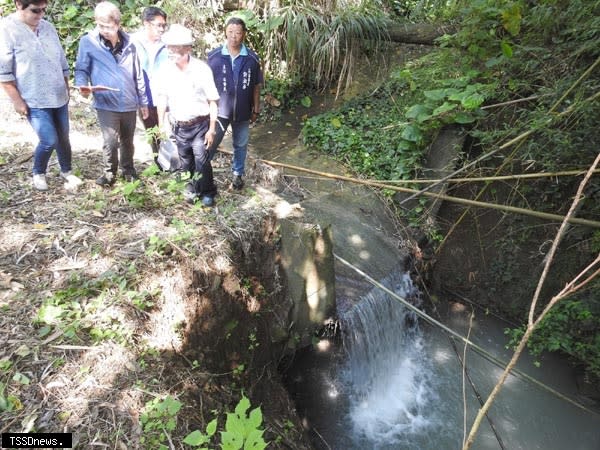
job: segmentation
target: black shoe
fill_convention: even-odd
[[[233,181],[232,184],[233,189],[237,190],[241,190],[243,188],[244,184],[244,182],[241,175],[234,175]]]
[[[134,181],[139,180],[139,176],[136,174],[125,174],[127,175],[123,175],[124,180],[129,183]]]
[[[96,184],[102,186],[106,187],[111,186],[115,183],[115,179],[114,175],[113,177],[109,179],[106,175],[103,175],[96,180]]]
[[[187,185],[185,190],[184,188],[183,195],[184,199],[187,203],[192,204],[196,203],[199,199],[199,196],[192,190],[187,189]]]

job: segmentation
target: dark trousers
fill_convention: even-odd
[[[182,165],[182,170],[190,173],[193,185],[194,191],[198,196],[215,197],[217,190],[214,180],[209,149],[204,145],[205,135],[209,127],[209,120],[203,122],[189,126],[175,126],[173,130],[175,136],[175,140]]]
[[[136,111],[126,112],[119,112],[97,109],[98,120],[103,138],[104,173],[107,178],[111,179],[116,176],[119,164],[120,163],[123,175],[136,175],[134,164],[134,136],[136,120]]]

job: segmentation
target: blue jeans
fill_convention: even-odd
[[[231,125],[232,131],[233,156],[232,165],[232,171],[234,175],[239,175],[241,176],[245,174],[245,162],[247,154],[247,148],[249,140],[249,121],[237,122],[232,122],[226,118],[219,117],[217,122],[215,140],[211,150],[211,158],[214,153],[221,142],[229,125]]]
[[[72,151],[69,138],[69,126],[68,103],[63,106],[58,108],[29,108],[28,120],[38,136],[39,142],[34,151],[33,174],[45,174],[53,150],[56,149],[57,156],[59,163],[61,172],[67,172],[71,171],[71,165]]]

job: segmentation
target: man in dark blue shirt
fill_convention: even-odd
[[[231,124],[234,155],[232,163],[233,181],[233,189],[242,189],[249,136],[249,125],[257,120],[260,110],[260,94],[263,78],[260,62],[257,54],[245,46],[244,42],[246,31],[246,26],[243,20],[233,16],[226,22],[225,29],[226,43],[212,50],[208,55],[208,63],[213,72],[215,84],[219,93],[217,134],[211,150],[213,153],[221,142],[227,129]]]

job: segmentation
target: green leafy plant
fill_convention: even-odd
[[[264,440],[263,436],[264,430],[261,429],[262,421],[262,412],[260,406],[248,412],[251,405],[249,399],[243,396],[236,407],[233,413],[227,413],[225,431],[221,432],[221,449],[228,450],[246,449],[259,450],[266,448],[267,444]]]
[[[168,139],[168,138],[164,132],[157,126],[153,126],[155,127],[146,128],[144,133],[145,133],[146,140],[148,144],[150,144],[155,141],[158,140]]]
[[[267,444],[263,437],[264,430],[261,428],[262,424],[262,412],[259,406],[249,411],[251,405],[249,400],[246,396],[242,396],[234,411],[226,414],[225,430],[220,432],[221,438],[220,448],[223,450],[262,450],[266,448]],[[185,437],[184,442],[189,445],[209,449],[206,446],[216,432],[218,424],[216,418],[207,425],[205,434],[197,430],[192,432]]]
[[[475,80],[480,74],[475,71],[457,71],[454,78],[438,78],[438,73],[429,67],[430,56],[411,69],[403,68],[393,73],[388,81],[373,94],[351,100],[335,110],[309,119],[305,122],[302,133],[304,143],[332,155],[349,165],[359,173],[380,179],[406,179],[415,178],[421,166],[425,149],[442,126],[455,123],[460,125],[471,124],[483,116],[480,105],[494,91],[495,83],[480,83]],[[449,53],[440,52],[439,58],[449,57]]]
[[[168,439],[168,435],[175,430],[177,423],[177,415],[182,406],[182,403],[169,395],[164,398],[156,398],[146,403],[144,410],[140,417],[140,421],[143,433],[140,439],[140,443],[143,448],[154,448],[160,450],[166,450],[170,448],[165,445]]]
[[[169,244],[166,240],[160,237],[155,235],[151,235],[148,239],[145,252],[147,256],[159,255],[163,255],[165,251]]]
[[[57,332],[61,332],[61,339],[78,340],[90,338],[94,341],[113,340],[123,343],[128,339],[131,333],[120,319],[106,310],[123,298],[127,297],[129,292],[133,292],[129,286],[130,280],[135,274],[135,265],[131,264],[126,269],[124,274],[117,271],[107,271],[97,278],[89,279],[80,274],[73,274],[70,278],[66,287],[55,291],[43,301],[34,320],[34,324],[39,326],[38,335],[44,337]]]
[[[545,351],[555,352],[559,351],[567,354],[580,361],[585,361],[587,370],[596,377],[600,377],[600,317],[592,312],[589,302],[578,300],[565,299],[552,309],[534,332],[528,344],[528,348],[534,356],[538,357]],[[509,346],[515,347],[523,335],[525,327],[504,330],[510,338]]]
[[[216,432],[218,423],[217,419],[213,419],[212,421],[208,423],[205,433],[203,433],[199,430],[196,430],[190,433],[184,438],[183,443],[195,447],[201,447],[201,450],[209,450],[205,445],[209,443],[212,437]]]
[[[140,179],[135,179],[118,186],[114,190],[113,188],[112,194],[117,194],[121,193],[131,207],[140,208],[146,206],[152,202],[148,195],[145,193],[143,188],[144,186]]]
[[[10,394],[6,394],[7,385],[1,382],[0,383],[0,412],[6,411],[10,411],[22,409],[22,404],[18,397],[14,395]]]

